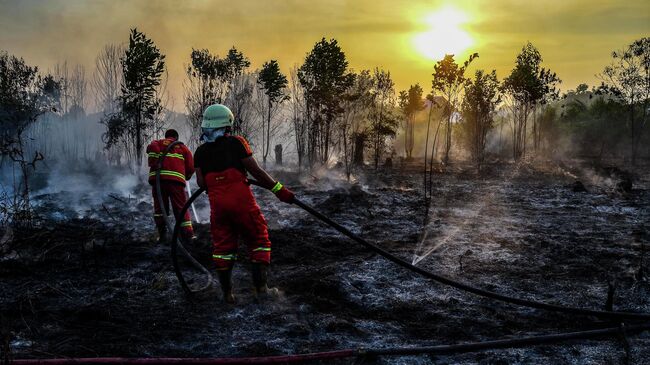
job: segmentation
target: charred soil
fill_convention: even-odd
[[[603,327],[611,324],[588,318],[551,313],[494,302],[425,280],[370,253],[295,207],[278,203],[272,195],[257,189],[255,193],[269,224],[273,248],[271,282],[285,293],[278,300],[255,303],[246,261],[239,262],[234,275],[238,305],[228,307],[220,302],[218,287],[190,300],[183,295],[172,269],[169,246],[155,243],[150,200],[145,191],[133,196],[76,197],[72,206],[70,193],[60,192],[37,197],[39,219],[29,228],[6,230],[0,253],[0,326],[9,358],[92,357],[98,356],[213,357],[272,355],[364,347],[424,346],[517,337]],[[480,176],[462,165],[435,175],[432,203],[425,221],[420,170],[396,167],[378,172],[367,171],[364,178],[352,184],[328,178],[301,180],[293,175],[282,176],[304,201],[366,239],[426,269],[497,292],[534,300],[604,310],[608,296],[615,310],[650,312],[649,266],[644,254],[650,242],[650,183],[648,173],[626,174],[576,163],[502,164],[488,166]],[[629,338],[630,352],[616,339],[437,357],[424,356],[366,359],[364,363],[426,364],[431,363],[600,363],[650,363],[650,336],[644,335]],[[189,250],[210,269],[209,224],[194,224],[200,240]],[[198,207],[202,221],[207,221],[205,196]],[[585,189],[575,189],[577,179]]]

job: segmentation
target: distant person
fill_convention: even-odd
[[[267,286],[267,271],[271,255],[271,243],[268,236],[267,224],[249,186],[247,172],[251,174],[262,186],[270,190],[283,202],[290,203],[294,201],[294,193],[275,180],[259,166],[247,141],[242,137],[232,135],[233,114],[225,105],[215,104],[208,107],[203,114],[202,129],[202,139],[205,143],[198,147],[194,155],[197,180],[200,187],[207,189],[211,211],[210,219],[213,248],[213,258],[216,264],[224,299],[228,303],[234,303],[232,283],[232,271],[237,256],[239,236],[243,238],[248,246],[248,254],[252,263],[251,267],[254,290],[257,296],[261,297],[278,294],[278,290]]]
[[[187,200],[185,189],[187,180],[191,178],[194,172],[194,162],[190,150],[183,144],[177,144],[167,152],[160,170],[161,190],[166,212],[169,212],[170,203],[175,217],[181,211]],[[160,158],[170,144],[178,140],[179,136],[178,132],[172,128],[165,132],[165,138],[151,142],[146,149],[150,169],[149,176],[149,182],[152,186],[152,191],[154,210],[154,219],[159,235],[159,242],[165,242],[167,234],[164,212],[160,206],[156,188],[156,172],[158,168]],[[194,237],[189,209],[182,218],[181,227],[181,233],[186,240]]]

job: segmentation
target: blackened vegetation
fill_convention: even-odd
[[[155,245],[148,198],[108,197],[88,211],[75,212],[57,205],[61,196],[39,196],[43,218],[34,230],[13,232],[14,238],[3,246],[0,258],[0,318],[10,357],[117,356],[223,356],[266,355],[361,347],[447,344],[600,327],[593,319],[550,313],[496,303],[421,279],[370,253],[296,209],[277,202],[271,194],[255,190],[270,225],[273,244],[272,282],[286,293],[282,300],[255,305],[251,294],[246,262],[238,264],[234,278],[239,304],[233,308],[221,305],[217,291],[205,293],[192,301],[185,299],[170,266],[169,247]],[[639,274],[646,263],[644,247],[650,242],[649,228],[650,180],[646,173],[637,175],[630,193],[620,193],[615,187],[618,180],[595,179],[591,167],[567,164],[562,169],[549,165],[487,165],[479,180],[470,166],[457,166],[435,176],[429,239],[419,250],[416,243],[421,229],[421,183],[418,166],[412,171],[385,170],[359,185],[333,184],[328,180],[300,183],[290,176],[281,176],[307,202],[360,235],[405,258],[420,254],[433,244],[446,242],[417,265],[501,293],[537,300],[598,309],[650,311],[650,285]],[[437,361],[456,363],[568,363],[572,362],[619,363],[627,356],[622,344],[615,340],[489,352],[437,358],[421,357],[400,358],[401,363],[430,363]],[[631,363],[644,363],[650,359],[648,337],[629,337]],[[210,268],[208,224],[196,225],[200,243],[191,251]],[[570,185],[576,180],[568,172],[582,180],[590,192],[574,193]],[[397,359],[379,359],[371,362],[392,363]]]

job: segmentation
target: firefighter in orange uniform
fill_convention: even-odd
[[[178,140],[179,136],[177,130],[170,129],[165,132],[165,138],[151,142],[146,149],[150,169],[149,176],[149,182],[152,187],[152,193],[154,205],[154,218],[159,234],[159,242],[165,241],[167,232],[165,222],[164,211],[169,212],[170,202],[175,218],[179,219],[177,215],[186,203],[187,197],[185,190],[187,180],[191,178],[194,173],[194,163],[192,153],[184,144],[177,144],[170,149],[163,160],[163,164],[160,170],[161,188],[165,211],[161,209],[156,190],[156,172],[159,166],[159,160],[169,145]],[[182,218],[181,226],[183,238],[188,239],[193,238],[193,229],[189,209]]]

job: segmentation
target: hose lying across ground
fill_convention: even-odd
[[[521,347],[581,339],[590,339],[609,336],[616,334],[626,335],[650,330],[650,323],[646,322],[638,325],[572,332],[539,336],[452,345],[445,345],[425,347],[405,347],[374,349],[350,349],[320,353],[250,358],[200,359],[159,359],[171,364],[262,364],[300,362],[322,359],[348,358],[362,356],[408,355],[423,354],[453,354],[493,349]],[[372,251],[401,266],[434,281],[468,292],[491,299],[522,306],[569,314],[576,314],[620,321],[627,320],[650,321],[650,314],[642,313],[605,311],[586,309],[540,302],[508,296],[479,288],[427,271],[412,264],[363,239],[296,198],[293,203],[341,233]],[[190,295],[200,291],[190,288],[184,278],[178,262],[177,252],[178,248],[186,255],[189,255],[179,240],[180,218],[173,229],[171,252],[175,272],[184,291]],[[178,215],[182,217],[192,204],[205,190],[200,187],[190,198]],[[206,269],[195,260],[191,259],[192,264],[202,271]],[[252,185],[260,185],[255,181],[249,180]],[[145,362],[132,362],[139,365]],[[157,359],[147,359],[153,361]]]
[[[426,270],[416,266],[361,238],[308,205],[296,198],[293,203],[336,230],[372,251],[393,262],[407,269],[437,282],[454,287],[458,289],[488,298],[512,304],[533,308],[557,312],[590,316],[613,320],[639,320],[650,321],[650,314],[629,312],[607,311],[587,309],[546,303],[504,295],[466,284]],[[180,283],[187,294],[198,292],[189,288],[183,277],[179,267],[176,255],[176,246],[181,247],[181,251],[188,252],[178,243],[179,229],[179,221],[177,221],[172,238],[172,256],[174,267]],[[183,216],[193,201],[205,191],[199,188],[190,198],[179,214]],[[250,180],[252,185],[259,185],[256,181]]]
[[[443,345],[424,347],[401,347],[374,349],[347,349],[327,352],[259,357],[233,358],[121,358],[117,357],[105,358],[72,358],[50,359],[26,359],[9,361],[14,365],[62,365],[85,364],[131,364],[135,365],[148,364],[152,365],[173,364],[201,364],[205,365],[242,364],[278,364],[297,363],[361,357],[419,355],[423,354],[436,355],[447,355],[473,352],[491,349],[515,348],[577,340],[596,339],[619,334],[623,337],[627,334],[639,333],[650,329],[650,324],[625,327],[618,327],[601,329],[522,338],[450,345]]]

